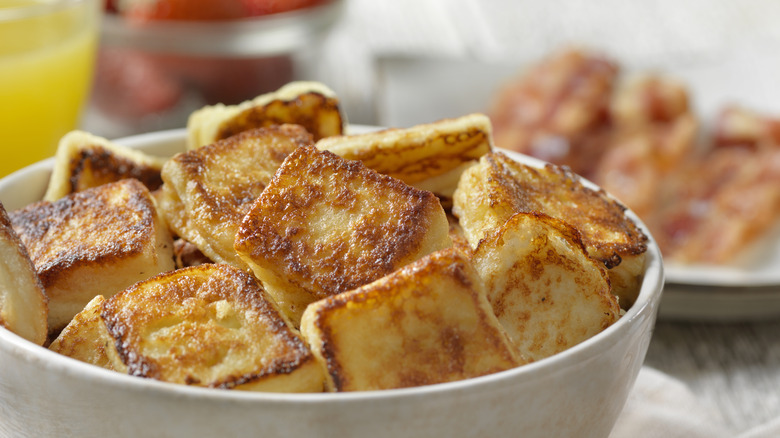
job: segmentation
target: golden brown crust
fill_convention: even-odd
[[[313,135],[315,140],[329,136],[342,134],[345,122],[342,118],[338,99],[315,92],[309,92],[295,96],[289,100],[277,99],[261,106],[253,106],[244,110],[233,117],[221,123],[216,136],[216,140],[224,139],[250,129],[288,123],[300,125]]]
[[[136,180],[130,179],[92,190],[75,193],[54,203],[42,201],[13,212],[11,217],[15,228],[27,247],[43,285],[47,287],[57,281],[59,277],[70,270],[85,266],[103,265],[108,267],[119,259],[138,255],[149,241],[154,240],[155,229],[153,222],[156,210],[147,190]],[[115,228],[109,224],[120,224]]]
[[[217,262],[228,263],[240,268],[246,267],[236,254],[233,245],[236,232],[243,218],[255,200],[263,191],[276,170],[290,153],[299,147],[314,144],[311,135],[298,125],[277,125],[267,128],[257,128],[209,145],[174,156],[163,168],[163,177],[165,181],[159,203],[161,212],[176,234],[188,240],[210,259]]]
[[[463,255],[452,249],[435,252],[381,279],[354,290],[335,295],[310,305],[305,314],[302,325],[303,333],[328,372],[328,388],[334,391],[350,391],[409,387],[457,380],[501,371],[522,363],[513,353],[506,337],[486,301],[481,280]]]
[[[160,172],[164,163],[163,159],[147,155],[140,151],[120,146],[104,138],[81,131],[71,131],[62,138],[58,147],[54,169],[44,199],[48,201],[54,201],[68,194],[129,178],[137,179],[151,191],[157,190],[162,183]]]
[[[251,256],[287,261],[291,272],[308,277],[307,270],[315,270],[324,274],[312,280],[311,291],[317,299],[365,284],[365,278],[377,278],[414,252],[427,229],[427,223],[414,220],[428,209],[432,209],[436,198],[430,193],[417,190],[398,181],[366,170],[360,163],[337,159],[329,152],[319,153],[311,149],[306,153],[300,152],[293,155],[274,179],[273,189],[282,188],[263,197],[242,226],[238,242],[241,247],[252,244]],[[316,261],[316,266],[309,268],[307,262],[315,252],[331,252],[326,249],[313,247],[305,241],[296,240],[295,236],[311,217],[315,205],[325,203],[349,212],[358,212],[362,200],[356,190],[365,184],[367,189],[380,185],[385,193],[403,206],[410,205],[411,209],[400,209],[394,223],[381,224],[389,214],[375,210],[364,216],[351,218],[350,231],[358,239],[347,249],[342,241],[335,242],[330,249],[334,255],[339,253],[359,256],[348,260],[326,257]],[[298,181],[298,176],[307,175],[324,175],[337,174],[342,176],[336,187],[327,187],[328,181],[310,179]],[[389,199],[387,207],[391,209],[395,206]],[[263,214],[258,214],[261,207]]]
[[[127,179],[71,194],[54,202],[41,201],[11,213],[10,217],[14,227],[27,247],[38,274],[49,298],[49,331],[61,330],[97,294],[108,297],[137,281],[174,267],[171,236],[159,218],[152,196],[146,187],[137,180]]]
[[[117,351],[129,374],[177,383],[229,389],[287,376],[300,371],[308,375],[301,388],[291,385],[290,390],[321,390],[321,383],[312,354],[304,342],[289,325],[253,276],[227,265],[206,264],[164,273],[135,285],[105,302],[102,313],[109,332],[116,341]]]
[[[445,213],[434,194],[411,187],[395,179],[368,169],[360,162],[345,160],[327,151],[320,151],[313,147],[301,147],[289,156],[245,218],[236,236],[235,248],[265,284],[286,283],[281,287],[268,286],[272,294],[290,292],[277,289],[297,290],[301,295],[292,319],[297,320],[308,302],[366,284],[430,252],[450,245]],[[307,301],[302,308],[300,301]]]
[[[102,305],[105,300],[102,295],[98,295],[85,306],[84,310],[77,314],[50,345],[49,349],[55,352],[81,361],[112,370],[114,369],[106,350],[114,348],[114,342],[108,333],[104,322],[101,316]]]
[[[48,300],[25,246],[13,228],[11,221],[2,203],[0,203],[0,325],[34,343],[41,345],[46,341],[47,332]]]
[[[438,181],[438,187],[429,189],[440,195],[451,196],[453,190],[464,164],[473,162],[492,150],[492,138],[490,122],[486,115],[476,113],[457,118],[440,120],[432,123],[418,125],[403,129],[390,129],[362,134],[328,137],[317,142],[318,149],[331,151],[346,159],[362,161],[366,166],[379,172],[400,179],[408,184],[416,185],[423,182],[430,184],[437,177],[444,179],[449,172],[457,171],[448,181]]]
[[[609,277],[603,265],[588,257],[578,231],[564,222],[540,213],[517,213],[501,226],[489,232],[480,242],[471,259],[486,285],[488,299],[498,319],[511,338],[518,354],[534,360],[538,360],[564,350],[600,332],[618,319],[620,312],[617,298],[611,294]]]
[[[485,174],[484,194],[491,210],[502,210],[504,216],[498,225],[516,212],[541,212],[567,222],[579,231],[590,256],[600,260],[609,269],[620,264],[621,257],[643,254],[647,248],[647,237],[636,224],[625,215],[626,208],[601,190],[594,190],[583,185],[578,176],[566,168],[549,164],[540,169],[514,161],[501,152],[487,154],[482,161]]]
[[[186,149],[190,150],[207,145],[249,129],[287,123],[302,125],[317,139],[330,135],[341,135],[346,127],[346,116],[341,112],[336,94],[322,83],[309,81],[297,81],[288,83],[275,91],[261,95],[237,105],[228,105],[218,104],[204,107],[192,113],[188,119],[187,125],[188,137]]]
[[[465,171],[454,196],[453,212],[457,217],[471,246],[476,247],[481,239],[492,230],[503,226],[514,214],[524,212],[540,212],[563,221],[578,230],[589,256],[599,261],[607,268],[613,285],[612,292],[620,298],[621,306],[628,308],[634,301],[639,290],[643,270],[648,238],[632,219],[626,215],[625,207],[601,189],[591,189],[584,184],[578,176],[565,167],[548,164],[542,167],[535,167],[516,162],[499,151],[482,157],[480,163]]]
[[[210,209],[212,214],[225,220],[240,220],[249,206],[263,190],[278,167],[290,153],[299,147],[313,144],[311,135],[298,126],[289,124],[265,127],[243,132],[235,137],[225,139],[198,149],[176,155],[166,165],[166,169],[178,164],[178,172],[187,179],[187,185],[194,185],[205,207]],[[244,175],[237,175],[243,168],[253,167],[260,170]],[[238,158],[244,159],[253,156],[253,161],[242,163]]]
[[[133,178],[139,180],[151,190],[155,190],[161,186],[160,168],[154,168],[147,166],[141,166],[128,159],[113,154],[97,145],[89,145],[84,147],[71,159],[69,164],[71,176],[69,180],[70,191],[74,192],[127,178]]]

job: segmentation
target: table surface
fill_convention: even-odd
[[[741,432],[760,425],[780,416],[780,335],[780,321],[727,323],[667,321],[660,319],[657,323],[649,348],[645,363],[686,383],[702,403],[721,414],[723,423],[735,432]]]

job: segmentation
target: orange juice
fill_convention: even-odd
[[[56,1],[15,0],[0,2],[0,177],[54,154],[58,141],[64,134],[78,126],[81,111],[86,102],[91,84],[96,45],[99,14],[99,2],[95,0],[62,0]]]

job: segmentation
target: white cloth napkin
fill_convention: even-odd
[[[748,431],[734,431],[725,425],[719,413],[706,407],[684,383],[653,368],[643,367],[625,407],[609,438],[725,438],[729,437],[748,438],[780,438],[780,418]]]
[[[740,434],[740,438],[775,438],[780,437],[780,417],[764,425],[760,426],[741,435]]]

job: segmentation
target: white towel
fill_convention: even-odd
[[[609,438],[733,438],[780,438],[780,418],[748,431],[735,431],[726,426],[717,411],[710,409],[682,382],[655,369],[646,366],[642,368],[624,409]]]

